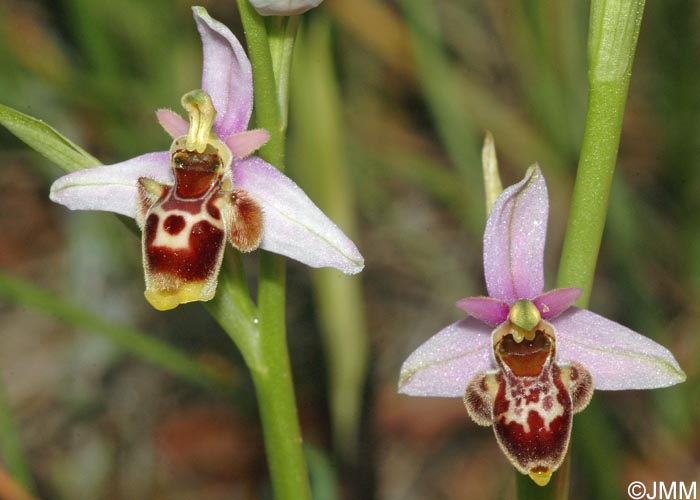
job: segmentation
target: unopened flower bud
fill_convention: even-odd
[[[249,0],[258,13],[264,16],[289,16],[299,14],[318,6],[323,0]]]

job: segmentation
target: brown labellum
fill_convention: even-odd
[[[209,300],[214,296],[227,238],[237,249],[245,252],[257,249],[262,237],[263,220],[261,207],[247,192],[240,190],[222,190],[223,174],[222,161],[215,148],[209,145],[203,153],[176,148],[172,158],[175,181],[174,186],[167,186],[145,178],[139,180],[139,199],[137,220],[143,232],[142,244],[146,285],[145,296],[156,309],[163,310],[171,309],[182,303]]]
[[[494,332],[494,354],[500,369],[492,372],[481,372],[474,377],[465,391],[464,402],[470,416],[478,425],[493,425],[495,436],[503,452],[520,472],[527,474],[539,485],[547,484],[553,471],[559,468],[565,456],[570,437],[573,414],[584,409],[592,397],[593,388],[591,376],[584,367],[577,363],[561,365],[555,361],[555,338],[552,326],[543,320],[524,338],[512,335],[513,327],[508,321]]]

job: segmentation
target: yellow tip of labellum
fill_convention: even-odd
[[[552,470],[531,470],[528,474],[529,476],[538,486],[543,487],[547,485],[550,481],[552,474]]]
[[[207,301],[213,298],[213,294],[204,290],[208,285],[204,282],[197,282],[195,283],[189,283],[181,285],[178,289],[172,291],[146,290],[143,295],[153,307],[160,311],[165,311],[173,309],[182,304],[197,301]]]

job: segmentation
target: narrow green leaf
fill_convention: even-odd
[[[67,173],[94,166],[100,165],[99,161],[42,120],[27,115],[7,106],[0,104],[0,123],[16,136],[30,147],[57,165]]]
[[[127,326],[117,325],[95,315],[76,304],[51,294],[32,284],[0,272],[0,295],[12,302],[33,308],[55,317],[63,322],[91,333],[102,336],[123,349],[151,363],[172,374],[180,377],[211,391],[231,395],[235,390],[228,381],[193,359],[188,355],[145,333]]]
[[[318,13],[308,20],[304,34],[297,44],[293,69],[291,129],[294,133],[289,165],[296,181],[328,216],[353,238],[359,233],[355,205],[355,196],[351,170],[347,167],[341,92],[334,68],[331,19]],[[328,396],[333,433],[336,449],[345,461],[351,463],[357,460],[358,441],[369,354],[369,341],[366,327],[361,282],[357,277],[342,276],[334,269],[317,269],[311,273],[319,326],[321,331],[328,370]]]
[[[5,466],[10,475],[29,492],[33,492],[35,488],[29,464],[27,460],[21,438],[18,424],[11,410],[5,391],[4,383],[0,382],[0,452]]]
[[[450,159],[460,172],[464,180],[460,185],[464,190],[462,197],[466,200],[467,212],[465,219],[476,233],[482,226],[484,218],[482,214],[483,196],[477,184],[470,181],[479,173],[475,169],[479,164],[479,147],[475,139],[475,126],[470,115],[463,110],[465,90],[459,83],[458,73],[450,60],[444,47],[440,23],[432,3],[421,0],[411,0],[400,3],[407,20],[408,32],[416,64],[417,76],[422,88],[425,100],[439,136]]]
[[[337,474],[329,457],[320,449],[305,443],[304,448],[304,454],[309,467],[310,481],[311,479],[312,498],[318,500],[340,500],[338,480]]]
[[[285,308],[285,286],[286,282],[285,259],[281,256],[262,251],[260,255],[258,283],[258,303],[260,342],[259,349],[261,369],[250,367],[258,400],[268,464],[274,497],[279,500],[311,500],[307,469],[302,450],[302,443],[286,337]],[[254,106],[256,127],[268,129],[271,139],[257,154],[280,170],[284,169],[285,145],[285,133],[282,127],[278,96],[287,93],[278,86],[289,82],[275,82],[273,67],[275,63],[271,54],[265,21],[253,8],[248,0],[236,0],[244,29],[248,52],[251,62],[254,86]]]

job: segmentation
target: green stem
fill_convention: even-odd
[[[275,496],[279,500],[303,500],[311,498],[307,468],[304,458],[286,338],[285,309],[285,289],[286,275],[284,258],[261,251],[258,290],[259,333],[260,337],[259,366],[250,368],[257,394],[271,479]],[[294,32],[285,28],[282,37],[273,36],[273,46],[280,48],[272,51],[264,19],[256,12],[247,0],[238,0],[238,6],[245,32],[253,73],[256,126],[269,130],[270,140],[259,153],[260,157],[280,169],[284,170],[286,117],[286,100]],[[279,26],[291,21],[272,21]]]
[[[257,369],[261,366],[260,351],[260,332],[257,326],[257,310],[251,299],[243,267],[243,262],[241,254],[236,252],[227,252],[220,274],[217,289],[217,293],[211,301],[204,303],[209,313],[213,316],[234,342],[240,351],[247,366],[252,370]]]
[[[255,113],[256,125],[261,128],[265,128],[270,134],[270,139],[257,155],[284,171],[285,144],[284,127],[282,123],[278,99],[277,83],[275,79],[274,66],[267,31],[265,24],[265,19],[256,12],[248,0],[237,0],[238,7],[245,32],[248,51],[252,66],[255,101]]]
[[[291,17],[273,17],[270,22],[269,43],[271,56],[274,63],[273,68],[278,94],[277,98],[280,112],[280,125],[283,133],[286,132],[288,121],[288,113],[289,93],[291,73],[291,60],[293,53],[300,16],[293,16]]]
[[[585,128],[571,208],[560,264],[557,287],[580,287],[584,292],[576,304],[586,308],[590,297],[596,265],[606,217],[609,197],[617,155],[633,60],[642,18],[644,0],[592,0],[588,44],[589,70],[589,97]],[[518,481],[518,498],[549,498],[564,499],[568,498],[569,467],[562,467],[546,488],[541,489],[531,483]],[[576,419],[587,419],[585,413]]]
[[[578,171],[572,199],[572,204],[561,259],[557,285],[561,287],[576,286],[584,291],[577,304],[585,307],[589,301],[606,215],[618,148],[628,82],[592,84],[589,93],[589,101],[586,125]]]
[[[591,15],[588,45],[589,53],[589,98],[584,135],[570,213],[560,264],[557,287],[580,287],[584,292],[577,304],[584,307],[588,304],[607,212],[609,195],[616,161],[633,60],[644,7],[644,0],[594,0],[591,5]]]

